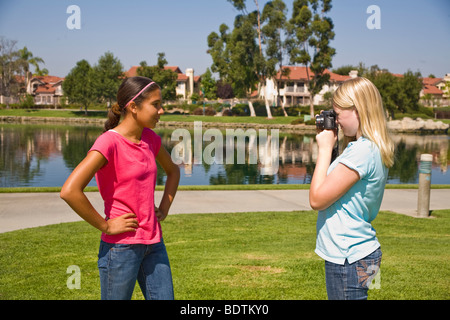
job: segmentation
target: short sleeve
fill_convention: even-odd
[[[114,146],[114,140],[109,132],[106,132],[102,134],[102,135],[98,137],[89,151],[97,151],[101,153],[106,159],[109,163],[111,159],[112,159]]]
[[[145,128],[145,133],[148,140],[148,142],[156,158],[157,154],[158,155],[162,142],[161,137],[152,130],[147,128]]]
[[[373,147],[370,141],[365,140],[363,141],[358,141],[353,143],[347,147],[342,155],[339,160],[339,162],[345,165],[349,168],[354,170],[358,172],[361,180],[368,175],[372,169],[373,165],[373,158],[374,156]]]

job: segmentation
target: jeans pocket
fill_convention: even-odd
[[[377,249],[376,251],[364,258],[356,262],[356,268],[358,279],[358,283],[364,288],[372,289],[372,288],[379,288],[380,283],[380,268],[382,255],[380,249]],[[372,285],[373,280],[376,282]]]

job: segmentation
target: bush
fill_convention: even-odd
[[[211,107],[206,107],[205,110],[205,115],[208,116],[212,116],[216,115],[216,111]],[[203,107],[198,107],[193,111],[193,115],[203,115]]]
[[[419,108],[418,112],[426,115],[429,117],[434,118],[434,112],[432,108],[431,110],[431,108],[420,105]]]
[[[227,109],[223,109],[222,114],[222,116],[231,116],[233,115],[231,109],[229,108],[225,108]]]
[[[21,107],[25,108],[29,108],[33,107],[35,103],[34,102],[34,97],[28,94],[26,96],[21,98],[20,105]]]
[[[231,114],[234,116],[249,116],[250,114],[249,106],[246,104],[236,104],[231,110]]]
[[[289,124],[294,125],[302,124],[304,123],[303,118],[299,118],[294,120]]]

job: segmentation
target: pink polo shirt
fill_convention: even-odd
[[[134,143],[112,130],[103,133],[95,142],[90,151],[99,151],[109,162],[99,170],[95,176],[100,193],[104,201],[106,218],[111,219],[130,212],[135,214],[139,223],[139,227],[136,232],[128,232],[117,235],[110,235],[102,234],[102,240],[109,243],[138,244],[151,244],[160,242],[162,236],[161,227],[155,215],[154,208],[154,195],[157,172],[156,158],[161,145],[161,138],[150,129],[144,128],[140,143]]]

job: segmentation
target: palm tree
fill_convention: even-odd
[[[39,57],[34,57],[32,53],[26,48],[28,47],[24,47],[24,48],[19,50],[19,57],[24,73],[25,73],[26,87],[28,87],[29,78],[30,70],[30,64],[35,67],[35,73],[39,74],[41,70],[39,68],[39,64],[41,63],[45,63],[43,59]]]

